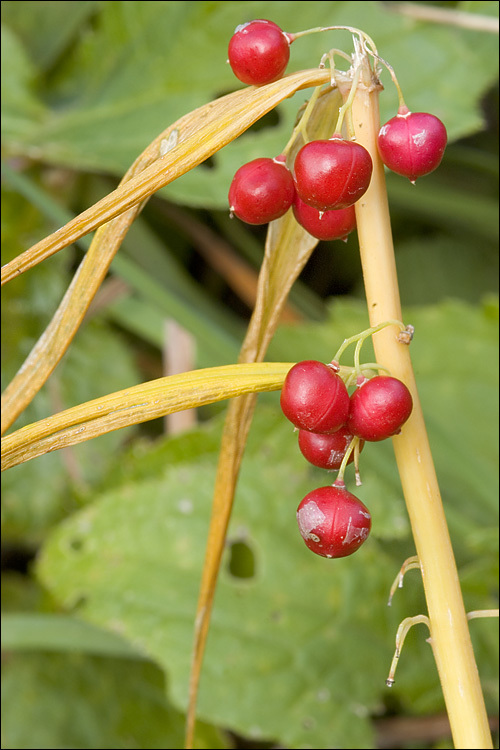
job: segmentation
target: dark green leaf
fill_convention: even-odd
[[[76,652],[64,654],[45,653],[9,654],[2,667],[2,747],[11,750],[41,749],[54,750],[100,748],[121,748],[129,750],[144,748],[161,749],[183,747],[184,718],[166,702],[164,695],[164,677],[161,671],[150,663],[92,657]],[[196,748],[222,748],[227,746],[218,732],[206,724],[198,727]]]

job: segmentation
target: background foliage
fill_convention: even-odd
[[[440,169],[414,186],[391,174],[387,177],[405,319],[418,329],[411,349],[468,610],[497,606],[497,374],[498,183],[497,36],[449,26],[424,23],[397,14],[389,3],[227,2],[2,2],[2,104],[3,182],[2,263],[14,256],[110,191],[137,154],[172,120],[239,85],[226,62],[227,43],[238,22],[267,16],[290,31],[331,24],[359,25],[375,39],[381,55],[394,66],[410,109],[435,112],[447,125],[451,141]],[[8,470],[2,479],[4,649],[3,747],[180,747],[192,634],[223,407],[201,409],[199,427],[181,436],[163,436],[161,423],[104,437]],[[410,573],[388,610],[388,589],[403,560],[414,552],[390,445],[376,444],[363,451],[361,496],[375,518],[370,540],[352,559],[332,565],[308,553],[296,531],[295,508],[304,494],[329,478],[303,461],[274,395],[261,396],[243,467],[214,614],[200,693],[199,747],[250,746],[253,741],[292,747],[383,747],[382,718],[439,715],[444,709],[432,655],[419,628],[409,635],[393,691],[384,688],[398,621],[426,607],[417,573]],[[15,427],[100,395],[161,375],[165,318],[174,318],[195,337],[197,367],[235,361],[249,314],[266,231],[228,218],[227,189],[235,169],[250,158],[276,155],[285,144],[305,93],[290,99],[209,161],[176,181],[152,199],[126,239],[100,295],[60,366]],[[345,337],[367,326],[355,233],[346,243],[320,243],[292,295],[287,325],[281,328],[268,355],[272,360],[328,359]],[[6,384],[46,326],[86,247],[82,240],[11,283],[2,290],[2,368]],[[470,626],[489,713],[497,714],[496,623],[481,619]],[[314,66],[329,47],[351,47],[348,32],[331,32],[298,40],[293,46],[289,71]],[[428,3],[496,16],[497,2]],[[383,74],[382,118],[393,115],[398,98],[387,74]]]

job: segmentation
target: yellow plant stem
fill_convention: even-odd
[[[2,471],[41,455],[89,440],[112,431],[184,410],[251,393],[279,390],[292,363],[244,363],[196,370],[151,381],[84,403],[22,428],[3,438],[1,442],[2,450],[1,463]]]
[[[411,391],[414,403],[412,415],[399,435],[392,439],[422,574],[428,610],[431,644],[443,691],[455,746],[459,748],[492,748],[492,742],[479,678],[472,647],[456,566],[410,357],[410,348],[397,340],[398,328],[391,326],[380,331],[372,337],[378,363],[388,368],[393,376],[403,381]],[[366,62],[363,77],[353,101],[352,114],[357,142],[366,147],[372,156],[374,169],[369,189],[356,205],[357,227],[370,323],[372,327],[387,319],[402,319],[384,171],[377,150],[377,135],[380,127],[378,103],[378,86]]]

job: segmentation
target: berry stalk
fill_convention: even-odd
[[[492,748],[492,742],[480,682],[472,648],[456,566],[410,357],[409,347],[397,341],[397,329],[392,325],[374,334],[373,341],[377,361],[408,386],[413,398],[413,413],[393,442],[397,463],[421,568],[428,610],[431,637],[430,641],[440,678],[454,741],[456,747]],[[377,152],[377,136],[380,126],[378,103],[379,90],[365,52],[363,59],[364,70],[352,104],[353,120],[357,141],[370,152],[373,162],[373,173],[369,189],[355,205],[361,257],[370,324],[374,326],[387,319],[401,320],[401,309],[383,164]]]

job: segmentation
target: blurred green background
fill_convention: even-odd
[[[2,264],[12,258],[114,189],[125,170],[157,134],[185,113],[241,86],[226,63],[228,41],[238,23],[267,17],[291,32],[322,25],[357,25],[374,38],[381,56],[394,67],[410,110],[434,112],[444,121],[451,139],[440,168],[414,185],[393,174],[386,175],[405,322],[415,324],[414,364],[468,610],[498,607],[498,395],[498,35],[488,31],[415,19],[390,2],[2,2]],[[7,471],[2,480],[3,748],[170,748],[181,747],[193,627],[224,403],[199,410],[196,425],[178,435],[159,420],[37,459]],[[384,686],[399,620],[426,610],[419,574],[411,571],[388,609],[388,590],[401,565],[414,549],[390,444],[374,444],[362,453],[360,497],[374,515],[372,537],[354,557],[332,563],[310,555],[298,535],[294,511],[304,494],[330,478],[305,462],[279,409],[278,394],[266,394],[260,399],[242,470],[216,602],[200,692],[197,747],[381,747],[451,747],[439,683],[424,629],[410,632],[392,691]],[[276,155],[283,148],[307,92],[298,93],[209,160],[153,196],[127,236],[107,278],[69,352],[14,428],[90,399],[164,374],[169,344],[167,321],[174,321],[193,338],[192,368],[235,362],[251,311],[266,231],[229,218],[226,193],[235,170],[251,158]],[[346,242],[320,243],[295,286],[268,359],[293,361],[308,357],[328,361],[344,338],[367,326],[356,232]],[[88,244],[86,237],[2,288],[2,380],[5,388],[49,322]],[[497,621],[475,620],[471,632],[491,723],[498,727]],[[317,65],[323,53],[334,46],[351,52],[350,34],[334,31],[302,38],[292,44],[289,72]],[[464,13],[498,19],[497,2],[428,2],[415,5]],[[384,121],[397,110],[397,94],[387,72],[382,72],[381,114]]]

